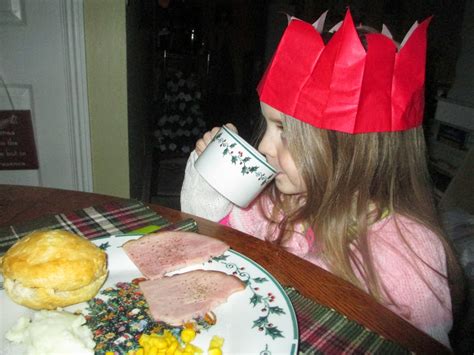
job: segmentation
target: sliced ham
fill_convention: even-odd
[[[230,295],[245,288],[245,284],[238,278],[219,271],[203,270],[196,270],[154,280],[144,281],[140,283],[140,287],[149,306],[150,313],[156,321],[161,321],[174,326],[179,326],[195,318],[204,316],[208,312],[212,310],[219,305],[226,302]]]
[[[136,240],[128,241],[123,245],[123,249],[144,276],[149,279],[156,279],[162,277],[167,273],[191,265],[205,262],[211,258],[222,254],[230,248],[227,244],[219,240],[199,234],[190,232],[178,232],[170,231],[165,232],[150,234]]]

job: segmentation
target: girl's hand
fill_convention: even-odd
[[[200,155],[211,141],[220,129],[220,127],[215,127],[210,131],[206,132],[201,139],[199,139],[196,143],[195,150],[198,155]],[[233,124],[229,123],[228,122],[225,126],[236,133],[238,133],[237,129]]]

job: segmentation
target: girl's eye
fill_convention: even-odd
[[[287,143],[287,139],[285,131],[283,127],[280,127],[280,137],[282,142],[286,145]]]

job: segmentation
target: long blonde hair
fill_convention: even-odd
[[[400,132],[369,133],[353,135],[334,131],[322,130],[287,116],[283,122],[290,152],[302,176],[308,190],[303,196],[288,196],[279,192],[274,185],[266,191],[266,196],[273,201],[274,209],[268,219],[280,224],[281,232],[276,242],[281,244],[295,232],[297,225],[305,225],[313,230],[322,249],[321,256],[333,273],[364,289],[381,301],[383,294],[370,252],[368,236],[368,231],[371,224],[380,219],[384,211],[394,215],[402,215],[427,227],[437,235],[445,247],[449,265],[457,265],[455,256],[440,227],[430,187],[430,181],[426,161],[425,142],[422,127]],[[354,265],[363,279],[363,285],[357,276]],[[402,238],[410,249],[409,244],[400,230]],[[283,220],[275,220],[278,215],[284,215]]]

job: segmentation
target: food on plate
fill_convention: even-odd
[[[181,332],[179,340],[170,330],[165,329],[162,334],[158,334],[154,333],[150,334],[142,334],[139,339],[140,348],[134,351],[128,352],[128,355],[164,354],[171,355],[177,354],[184,355],[190,355],[201,354],[203,353],[201,349],[191,343],[197,333],[194,330],[189,328],[185,328]],[[190,338],[191,334],[195,335]]]
[[[164,322],[174,326],[178,326],[195,318],[201,317],[219,305],[227,301],[229,296],[238,291],[244,290],[245,285],[239,278],[219,271],[207,270],[195,270],[159,279],[143,281],[139,285],[149,306],[150,312],[155,320]]]
[[[54,309],[86,301],[94,297],[97,293],[107,277],[107,257],[105,252],[88,240],[73,233],[63,230],[45,230],[31,233],[20,240],[9,249],[2,259],[2,265],[5,290],[12,300],[17,303],[33,309]]]
[[[208,355],[222,355],[222,347],[224,343],[224,338],[214,335],[211,340],[209,346],[208,351]]]
[[[187,327],[185,326],[181,332],[180,335],[181,338],[184,343],[189,343],[194,340],[196,336],[196,332],[193,328],[191,325],[191,327]]]
[[[86,321],[83,316],[63,311],[55,311],[43,310],[34,313],[32,320],[26,317],[20,317],[17,322],[5,335],[7,339],[15,343],[24,344],[27,348],[26,354],[73,354],[77,355],[81,354],[93,355],[95,345],[91,330],[85,325]]]
[[[156,331],[155,327],[157,324],[151,317],[148,312],[148,306],[138,286],[139,282],[145,280],[143,277],[139,279],[134,279],[130,282],[119,282],[112,286],[102,288],[99,295],[88,301],[84,312],[88,327],[92,330],[96,344],[96,350],[100,349],[101,354],[116,350],[119,345],[121,353],[129,354],[127,353],[137,348],[140,335],[144,333],[151,333]]]
[[[119,282],[113,286],[103,288],[98,296],[87,302],[87,306],[84,312],[88,327],[92,330],[96,347],[97,354],[105,354],[117,351],[121,354],[132,355],[139,346],[138,340],[142,334],[161,334],[166,329],[176,336],[180,331],[183,341],[192,341],[189,331],[181,332],[183,327],[174,327],[155,321],[149,313],[149,307],[139,287],[139,283],[144,281],[144,278],[138,278],[128,282]],[[190,328],[193,332],[198,333],[209,330],[214,323],[208,323],[208,314],[204,318],[185,324],[183,328]]]
[[[129,351],[126,355],[140,355],[157,354],[178,355],[188,355],[203,354],[203,350],[191,343],[197,335],[194,329],[185,327],[181,332],[179,338],[169,330],[164,330],[162,334],[158,334],[154,333],[150,334],[142,334],[139,339],[140,347],[136,350]],[[207,354],[210,355],[222,355],[222,347],[224,342],[223,338],[214,335],[210,341]]]
[[[174,271],[187,266],[204,262],[213,257],[223,254],[229,247],[226,243],[210,237],[191,232],[182,232],[170,231],[168,232],[161,232],[147,235],[135,240],[128,241],[123,245],[123,249],[144,276],[149,279],[157,279],[169,272]]]

